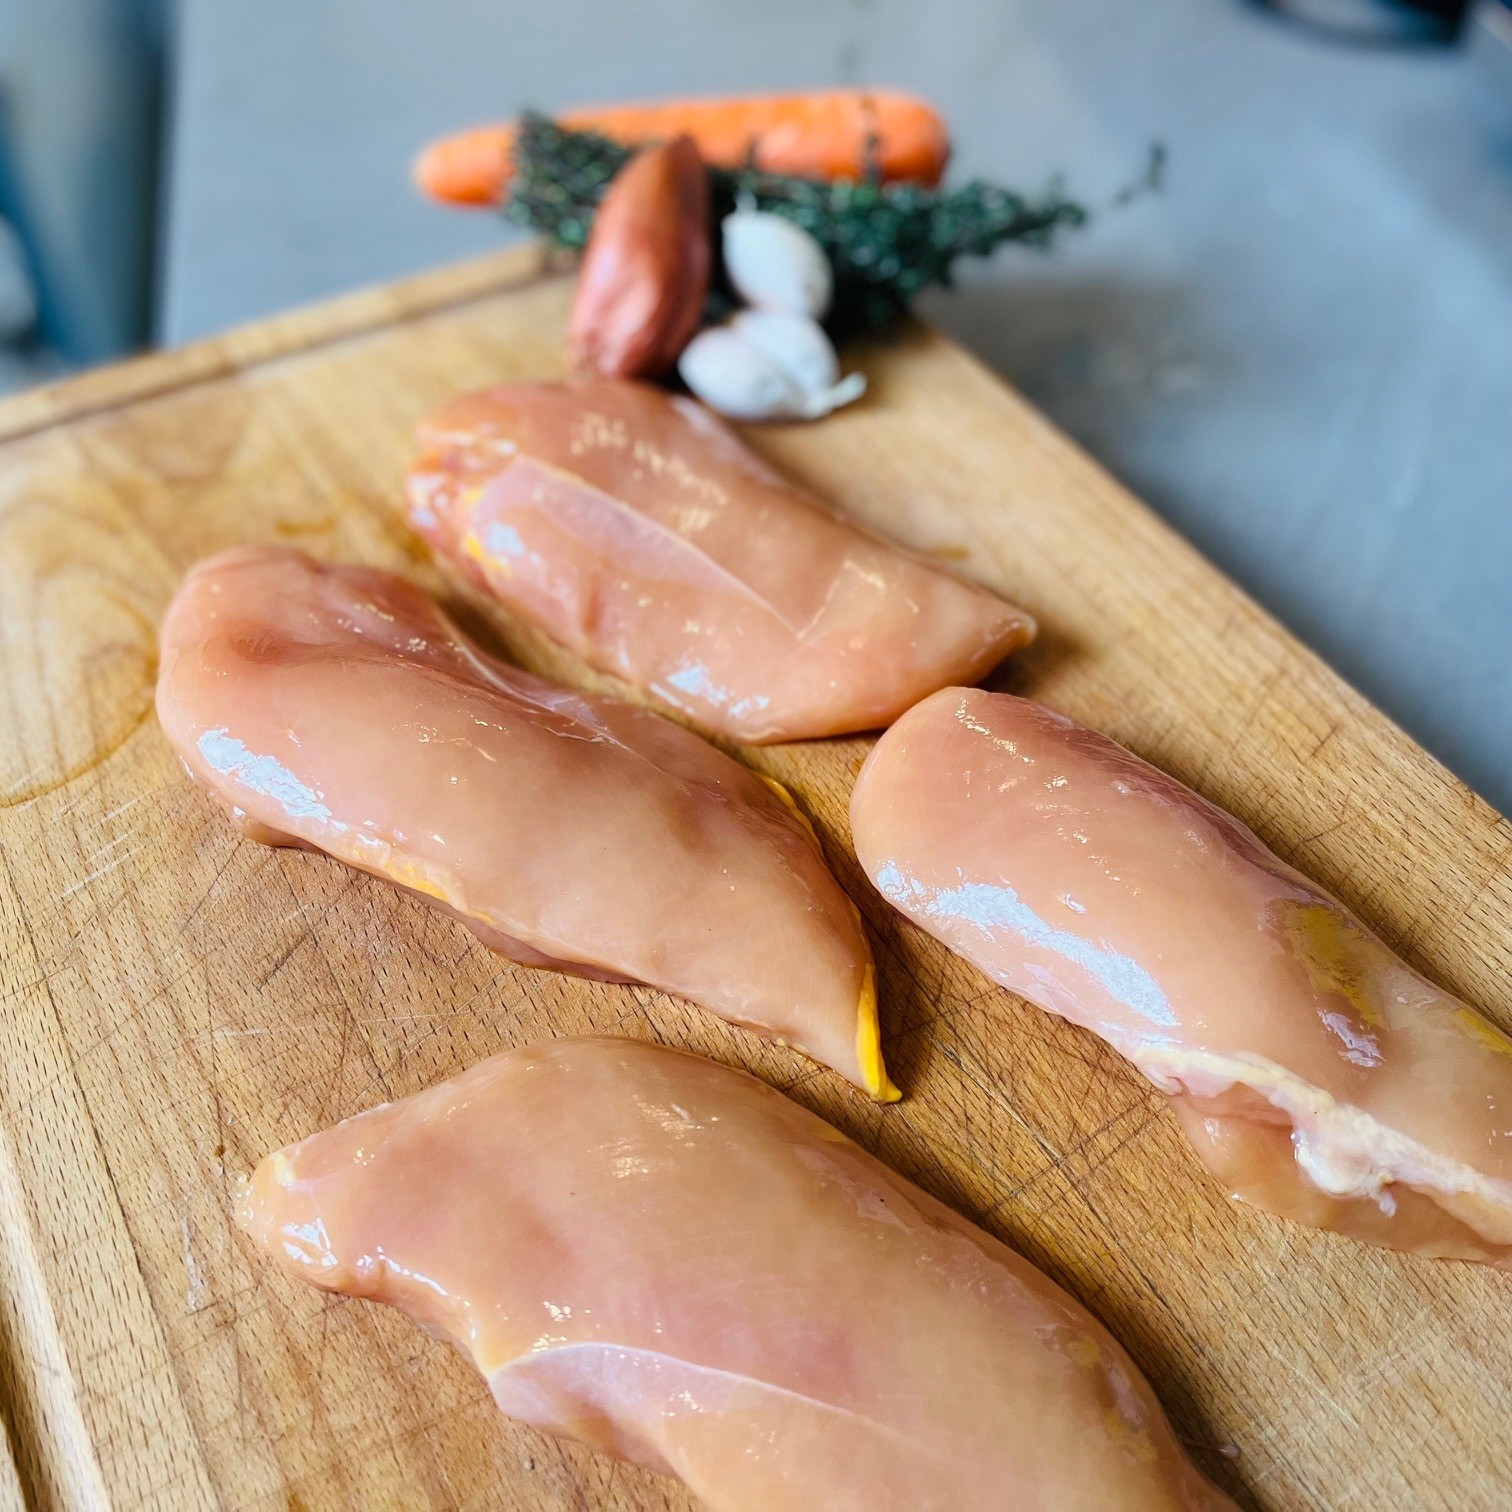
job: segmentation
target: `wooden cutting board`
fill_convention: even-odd
[[[458,388],[556,372],[568,289],[529,248],[365,294],[11,400],[0,409],[0,1400],[21,1483],[35,1506],[681,1508],[693,1505],[675,1485],[501,1420],[462,1358],[385,1309],[321,1296],[274,1276],[229,1221],[233,1182],[267,1151],[382,1099],[407,1094],[506,1046],[587,1030],[656,1038],[756,1070],[1038,1262],[1083,1298],[1133,1351],[1208,1473],[1258,1508],[1494,1508],[1512,1505],[1512,1275],[1378,1252],[1234,1206],[1198,1166],[1156,1094],[1098,1041],[1013,999],[879,904],[849,851],[846,797],[870,742],[853,738],[745,753],[796,791],[871,928],[880,959],[885,1044],[906,1102],[878,1109],[827,1072],[655,992],[596,985],[514,967],[409,898],[326,859],[239,842],[180,773],[151,715],[155,623],[189,564],[232,543],[272,540],[407,571],[532,668],[606,685],[436,572],[405,529],[399,484],[416,418]],[[1512,831],[995,378],[942,338],[917,330],[857,355],[873,382],[867,402],[818,425],[754,432],[759,449],[884,532],[953,564],[1035,612],[1044,636],[993,684],[1034,695],[1108,732],[1246,819],[1282,854],[1341,895],[1422,969],[1512,1028]]]

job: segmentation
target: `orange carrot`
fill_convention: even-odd
[[[692,137],[705,163],[736,168],[753,156],[758,167],[776,173],[832,179],[861,177],[871,164],[870,150],[884,179],[909,179],[932,185],[941,177],[950,147],[941,117],[926,102],[901,92],[839,89],[786,94],[668,101],[577,109],[555,118],[567,128],[597,131],[627,145],[666,140],[684,132]],[[457,205],[492,206],[503,201],[511,172],[512,122],[471,129],[431,143],[416,160],[414,174],[418,186],[434,199]]]

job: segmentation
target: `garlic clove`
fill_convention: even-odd
[[[840,365],[835,349],[821,326],[810,317],[777,310],[750,309],[736,313],[728,323],[729,328],[743,339],[758,347],[782,367],[804,392],[809,394],[835,386],[840,377]]]
[[[825,380],[808,385],[774,353],[770,326],[763,331],[767,346],[752,340],[750,332],[759,325],[738,315],[730,324],[705,329],[685,348],[677,369],[692,393],[710,408],[730,418],[746,421],[818,418],[861,396],[867,387],[864,375],[854,373],[838,381],[838,361],[822,332],[818,331],[834,367],[822,375]]]
[[[809,396],[769,355],[725,325],[704,330],[687,345],[678,361],[678,372],[695,396],[717,412],[736,420],[760,420],[801,414]]]
[[[822,247],[810,233],[778,214],[763,211],[737,210],[722,222],[722,249],[725,268],[732,286],[748,306],[780,310],[822,318],[828,310],[833,292],[833,273]]]

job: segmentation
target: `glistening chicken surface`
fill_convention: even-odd
[[[410,472],[410,518],[427,540],[499,599],[601,670],[613,673],[709,730],[748,744],[815,737],[882,726],[941,685],[974,681],[1035,636],[1031,616],[982,590],[867,534],[776,473],[698,404],[634,382],[587,381],[506,385],[454,400],[421,427],[422,454]]]
[[[188,769],[247,835],[268,843],[313,847],[406,888],[464,923],[491,947],[524,964],[658,986],[794,1045],[883,1099],[897,1096],[882,1067],[871,953],[855,909],[827,869],[814,836],[782,792],[686,730],[628,704],[557,688],[488,656],[464,637],[423,593],[393,574],[349,566],[323,566],[290,549],[238,550],[196,567],[176,596],[162,625],[158,717]]]
[[[1008,989],[1101,1035],[1165,1092],[1202,1159],[1234,1195],[1307,1224],[1426,1255],[1512,1264],[1512,1042],[1478,1012],[1413,971],[1331,895],[1275,856],[1242,823],[1100,734],[1027,699],[951,688],[913,709],[878,742],[851,799],[853,831],[861,863],[888,901]]]
[[[469,1353],[505,1413],[682,1479],[716,1512],[995,1512],[1007,1505],[1070,1512],[1219,1512],[1232,1506],[1189,1463],[1149,1388],[1115,1340],[1072,1298],[1015,1253],[892,1172],[829,1125],[750,1076],[683,1053],[629,1040],[587,1039],[515,1049],[423,1093],[368,1112],[266,1159],[251,1177],[241,1221],[285,1272],[326,1289],[395,1304]]]

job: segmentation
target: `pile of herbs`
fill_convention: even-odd
[[[776,212],[810,232],[824,249],[835,275],[835,300],[828,323],[838,331],[883,328],[909,307],[918,294],[931,285],[950,286],[954,261],[964,255],[985,256],[1009,241],[1043,249],[1062,231],[1085,224],[1089,212],[1053,185],[1034,198],[975,179],[950,190],[909,183],[881,183],[875,175],[856,181],[830,181],[772,174],[745,167],[709,170],[715,219],[721,219],[738,207]],[[506,204],[505,215],[571,250],[584,247],[600,197],[634,150],[596,133],[566,129],[537,113],[523,115],[514,149],[514,174]]]

